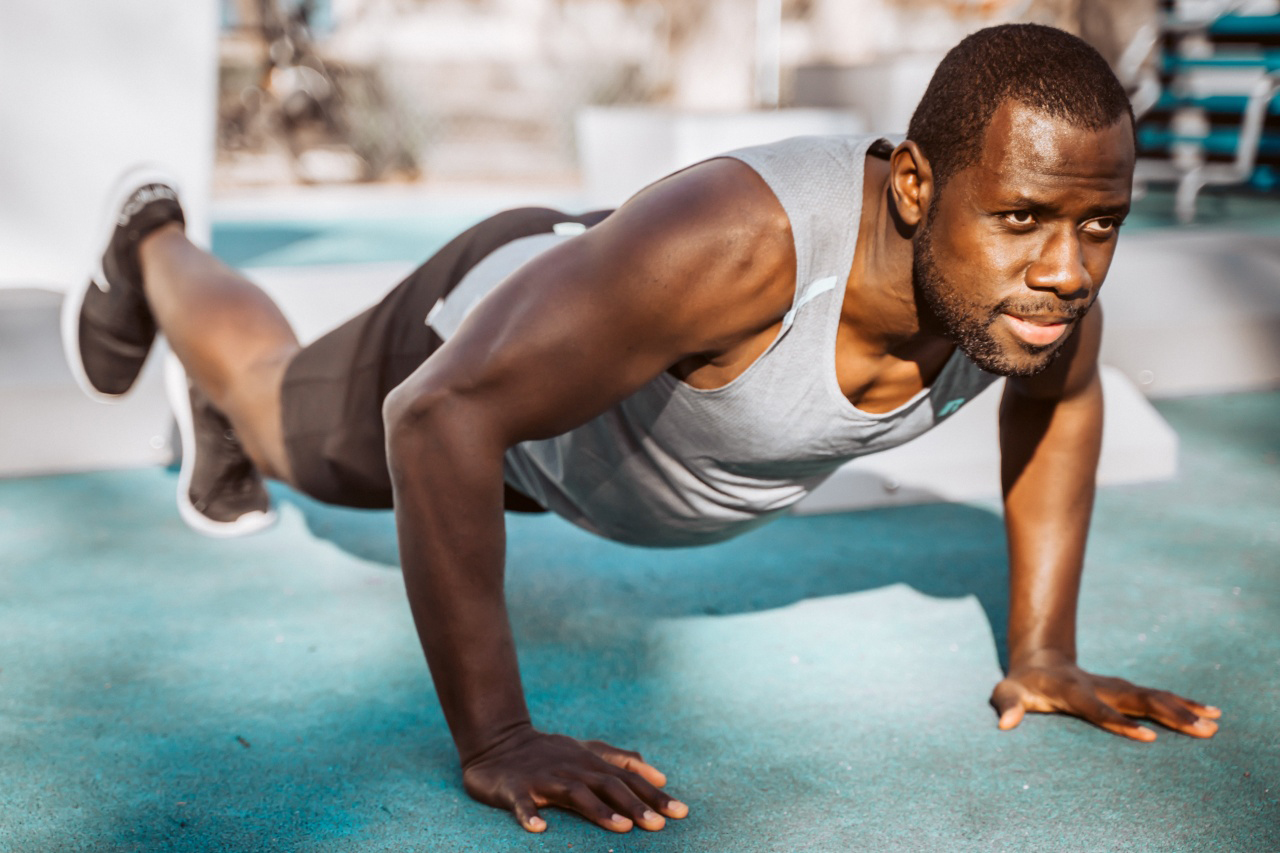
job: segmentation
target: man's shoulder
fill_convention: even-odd
[[[664,325],[697,329],[698,352],[712,352],[776,322],[791,305],[796,265],[790,218],[763,179],[740,160],[714,157],[646,187],[600,224],[557,250],[562,261],[580,260],[593,279],[632,283],[647,309],[659,305]]]
[[[789,227],[788,219],[765,174],[742,158],[725,154],[700,162],[670,175],[641,191],[610,217],[611,224],[625,229],[628,240],[644,241],[645,237],[663,235],[675,238],[690,238],[700,235],[720,237],[752,233],[762,236],[770,233],[785,232]]]

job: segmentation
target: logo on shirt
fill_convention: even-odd
[[[956,398],[946,403],[938,412],[938,418],[943,418],[952,414],[960,408],[965,402],[965,398]]]

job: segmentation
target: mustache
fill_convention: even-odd
[[[1065,317],[1070,323],[1079,320],[1089,311],[1097,297],[1096,293],[1088,302],[1075,301],[1069,302],[1047,295],[1042,298],[1022,299],[1010,297],[999,302],[991,311],[990,318],[993,322],[999,315],[1006,313],[1029,317],[1050,315]]]

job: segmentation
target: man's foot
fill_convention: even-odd
[[[158,330],[144,296],[137,248],[144,237],[168,223],[186,224],[173,178],[151,167],[135,167],[120,178],[112,192],[104,215],[99,245],[103,248],[87,281],[67,292],[62,309],[62,337],[67,360],[77,381],[87,395],[102,401],[114,401],[130,389],[141,371]]]
[[[235,537],[259,531],[271,525],[276,519],[262,476],[244,451],[228,419],[191,383],[178,360],[170,355],[165,366],[166,387],[179,429],[182,451],[177,498],[180,515],[189,526],[206,535],[216,537]]]

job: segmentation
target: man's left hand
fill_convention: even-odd
[[[1146,742],[1154,741],[1158,735],[1152,729],[1139,725],[1132,718],[1149,719],[1170,729],[1195,737],[1208,738],[1217,733],[1221,710],[1164,691],[1139,686],[1119,678],[1095,675],[1084,671],[1062,655],[1048,655],[1011,667],[1007,677],[996,686],[990,700],[998,713],[1000,730],[1010,730],[1020,723],[1026,712],[1057,712],[1075,715],[1116,734]]]

